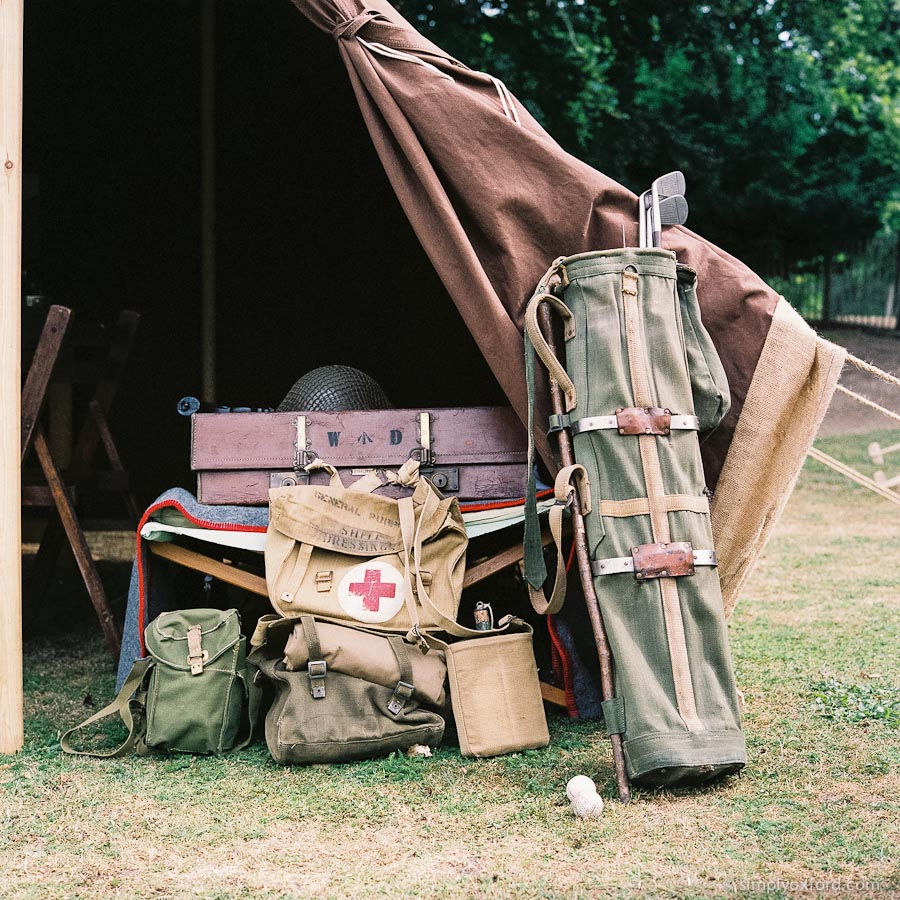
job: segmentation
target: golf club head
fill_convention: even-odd
[[[647,214],[650,221],[651,246],[662,247],[661,239],[662,229],[664,225],[680,225],[686,222],[688,214],[688,207],[686,199],[681,195],[677,195],[660,199],[655,193],[651,191],[654,201]]]
[[[660,219],[659,225],[683,225],[687,220],[689,211],[687,202],[685,197],[680,195],[670,196],[660,199],[659,203]]]
[[[653,183],[657,188],[657,192],[660,199],[671,196],[680,195],[684,195],[686,187],[684,175],[679,171],[675,171],[662,176]],[[652,186],[651,189],[645,192],[641,195],[645,208],[648,209],[652,207]]]
[[[681,171],[674,171],[665,174],[656,179],[651,186],[651,191],[655,190],[660,199],[667,197],[684,194],[686,187],[685,177]]]
[[[687,204],[683,197],[686,186],[685,178],[682,172],[677,170],[665,174],[656,179],[649,190],[639,196],[639,246],[644,247],[659,246],[660,230],[663,224],[684,224],[687,217]],[[681,202],[665,212],[658,208],[653,208],[667,199],[678,196]],[[659,220],[654,228],[655,219]]]

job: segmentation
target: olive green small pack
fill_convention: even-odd
[[[67,731],[60,740],[64,752],[102,757],[120,757],[135,749],[141,754],[151,750],[200,754],[218,754],[245,746],[250,740],[259,691],[251,685],[246,672],[246,639],[242,634],[237,610],[189,609],[163,613],[146,627],[145,642],[148,656],[137,661],[114,701],[81,724]],[[97,752],[73,749],[71,734],[118,711],[129,733],[125,741],[113,750]]]

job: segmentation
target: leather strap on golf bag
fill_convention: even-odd
[[[554,482],[554,496],[555,502],[548,512],[548,522],[556,552],[555,576],[550,598],[547,599],[542,588],[536,588],[526,579],[526,584],[533,608],[540,615],[555,614],[563,607],[567,589],[567,577],[562,538],[564,515],[570,505],[578,483],[578,491],[581,501],[583,514],[590,513],[590,485],[587,471],[583,465],[576,464],[561,468]]]
[[[593,495],[584,516],[594,582],[614,659],[616,696],[607,725],[621,732],[629,777],[652,785],[702,780],[741,767],[746,759],[710,527],[709,508],[697,433],[715,426],[727,410],[727,382],[699,316],[692,270],[679,271],[672,252],[656,249],[591,252],[555,261],[530,301],[525,318],[526,373],[530,400],[534,398],[534,353],[540,358],[565,397],[565,413],[551,418],[550,430],[570,429],[577,464],[583,468],[580,498],[589,479]],[[535,505],[530,490],[526,511],[525,574],[534,598],[546,578]],[[538,326],[538,311],[544,303],[563,320],[566,366],[553,355]]]

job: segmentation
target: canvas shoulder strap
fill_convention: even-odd
[[[525,502],[524,545],[524,574],[526,582],[532,590],[540,590],[547,577],[547,571],[544,563],[536,496],[534,423],[535,387],[535,354],[536,352],[564,394],[567,413],[576,406],[577,399],[573,383],[550,348],[539,327],[538,314],[542,304],[547,303],[563,318],[565,325],[565,339],[569,339],[576,333],[573,314],[563,302],[549,293],[542,282],[526,308],[524,336],[524,348],[528,410],[528,479]],[[549,271],[544,280],[551,275]]]
[[[538,316],[540,308],[545,303],[550,305],[564,322],[564,340],[570,340],[575,334],[575,325],[573,313],[562,300],[547,292],[537,294],[530,300],[525,312],[525,331],[534,349],[555,382],[559,385],[564,397],[566,411],[569,412],[575,407],[577,400],[574,383],[559,360],[554,354],[539,327]]]
[[[243,684],[247,701],[247,732],[243,739],[231,749],[238,750],[246,748],[253,740],[264,696],[263,688],[258,681],[259,674],[258,670],[252,670],[247,666],[243,672],[238,672],[238,677]]]
[[[144,694],[141,690],[145,677],[153,665],[152,657],[136,660],[118,695],[111,703],[80,724],[66,731],[60,739],[61,748],[67,753],[75,755],[83,755],[101,758],[118,758],[131,752],[142,738],[144,731]],[[117,712],[128,731],[125,741],[117,747],[107,751],[93,751],[77,750],[72,746],[71,737],[75,732],[109,716]]]
[[[556,614],[562,607],[565,599],[567,584],[566,562],[563,555],[562,542],[562,531],[564,511],[571,505],[573,495],[576,489],[575,482],[579,483],[578,492],[581,499],[583,515],[590,512],[590,486],[587,472],[584,466],[577,463],[561,469],[555,480],[554,487],[555,504],[549,511],[549,524],[557,555],[555,579],[550,599],[546,598],[542,588],[535,588],[526,580],[532,606],[539,615]]]
[[[494,633],[501,633],[507,630],[508,624],[502,620],[502,625],[490,631],[481,631],[460,625],[435,605],[429,595],[421,575],[421,567],[423,538],[421,532],[422,524],[428,521],[436,511],[440,502],[436,492],[427,485],[417,525],[415,509],[416,495],[398,500],[399,517],[404,548],[404,571],[406,603],[410,619],[414,624],[406,639],[426,646],[429,641],[418,629],[419,615],[416,605],[416,599],[430,611],[441,630],[458,637],[482,637]],[[415,591],[413,591],[413,580],[415,580]]]
[[[408,700],[413,697],[415,690],[413,679],[413,670],[406,646],[399,635],[388,635],[387,638],[396,659],[400,673],[400,677],[393,694],[387,705],[388,711],[395,716],[401,713]]]

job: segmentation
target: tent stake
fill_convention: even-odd
[[[581,512],[581,501],[578,495],[576,481],[576,494],[572,509],[573,532],[577,563],[589,617],[597,648],[600,667],[601,695],[604,701],[614,698],[614,685],[611,653],[593,581],[583,516]],[[620,734],[612,733],[610,737],[619,800],[626,804],[631,798]],[[545,303],[539,309],[540,325],[553,354],[559,358],[558,348],[553,329],[550,311]],[[558,433],[560,455],[563,467],[574,464],[575,460],[570,432],[565,428]],[[561,415],[565,412],[561,390],[556,382],[550,379],[551,400],[554,413]]]
[[[23,0],[0,0],[0,164],[2,168],[0,196],[0,753],[16,753],[24,745],[21,547],[21,332],[21,249]]]

